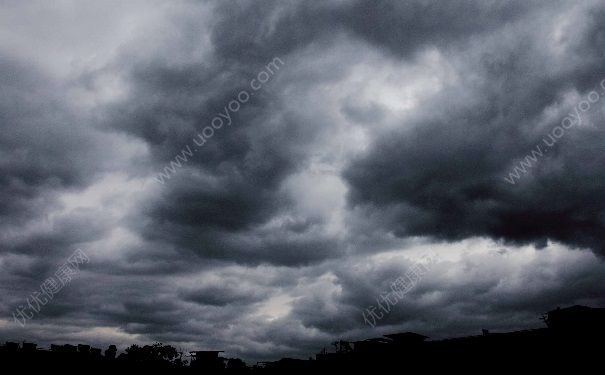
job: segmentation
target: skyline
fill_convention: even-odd
[[[476,334],[483,328],[507,332],[539,325],[536,317],[556,306],[605,306],[605,176],[603,146],[605,139],[605,4],[600,1],[503,2],[489,1],[174,1],[63,1],[4,1],[0,13],[0,338],[7,341],[86,343],[101,347],[159,342],[194,350],[222,350],[248,361],[306,356],[338,339],[354,340],[410,330],[436,339]],[[75,269],[65,270],[76,250],[87,258]],[[412,280],[400,279],[421,265],[427,271]],[[24,325],[14,314],[26,310]]]

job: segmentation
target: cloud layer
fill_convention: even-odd
[[[603,305],[605,237],[603,155],[605,8],[600,2],[429,2],[423,1],[281,2],[176,2],[134,2],[126,3],[8,3],[0,18],[0,146],[0,286],[0,338],[9,340],[86,341],[100,346],[160,340],[188,349],[216,349],[251,360],[310,355],[337,338],[356,339],[409,330],[435,337],[474,333],[481,328],[506,329],[540,326],[538,316],[548,308],[575,303]],[[22,328],[13,321],[12,313],[78,247],[91,259],[69,285]],[[374,328],[365,324],[361,313],[427,252],[437,257],[426,276]],[[545,152],[518,171],[538,144]],[[177,160],[178,166],[159,184],[156,177]],[[243,90],[251,95],[244,101],[237,98]]]

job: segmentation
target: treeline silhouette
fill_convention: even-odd
[[[605,334],[605,309],[577,306],[549,311],[541,317],[547,327],[503,333],[492,333],[485,329],[479,335],[440,340],[430,340],[425,336],[410,332],[392,334],[360,341],[350,341],[340,340],[333,343],[334,349],[329,351],[325,348],[313,358],[307,360],[287,358],[271,362],[259,362],[251,366],[237,358],[223,358],[220,351],[197,351],[182,353],[172,346],[159,343],[144,346],[132,345],[119,355],[115,345],[110,345],[105,351],[85,345],[51,345],[50,350],[39,349],[36,344],[7,342],[0,349],[0,369],[10,369],[99,372],[118,371],[138,371],[170,373],[229,374],[293,374],[361,372],[375,373],[379,371],[436,371],[451,370],[475,373],[483,372],[542,371],[587,371],[599,373],[602,366]]]

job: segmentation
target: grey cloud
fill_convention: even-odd
[[[582,56],[575,65],[559,70],[554,67],[548,74],[539,74],[540,69],[548,54],[539,48],[543,37],[531,36],[535,28],[519,29],[519,41],[512,50],[496,51],[491,45],[480,52],[471,52],[470,56],[488,53],[489,59],[478,60],[464,59],[483,80],[476,86],[464,84],[449,88],[427,107],[431,111],[417,118],[410,128],[383,135],[366,155],[351,163],[345,175],[351,186],[350,203],[374,210],[391,209],[395,212],[391,227],[399,236],[424,235],[453,240],[476,236],[486,236],[514,243],[545,244],[547,238],[603,253],[604,246],[600,197],[602,193],[601,153],[597,151],[603,140],[603,131],[579,126],[573,129],[514,186],[505,182],[505,178],[518,161],[531,151],[573,109],[562,104],[564,95],[574,89],[582,98],[592,90],[601,90],[602,60],[595,57],[594,52],[600,47],[593,35],[599,34],[602,25],[594,20],[579,35],[578,45],[585,46],[581,52],[575,47],[566,51],[570,59],[578,52]],[[586,7],[584,15],[590,20],[600,19],[603,9]],[[541,122],[548,108],[557,108],[557,115],[544,126]],[[598,102],[594,111],[582,115],[586,121],[600,115]],[[460,104],[455,98],[458,91],[473,99]]]
[[[398,56],[410,57],[416,50],[433,46],[442,47],[483,32],[488,32],[528,14],[536,4],[515,1],[506,3],[466,1],[445,2],[352,1],[354,2],[311,3],[301,2],[293,4],[278,2],[268,11],[251,3],[241,2],[220,4],[217,11],[224,16],[213,31],[212,38],[219,54],[234,60],[266,58],[275,53],[283,55],[311,43],[317,43],[332,35],[340,33],[350,34],[382,48]]]
[[[59,27],[83,10],[57,4],[56,13],[35,12],[35,3],[9,7],[16,19],[58,28],[47,40],[66,31],[75,42],[55,41],[58,58],[39,46],[38,38],[15,27],[0,37],[0,255],[0,339],[41,343],[86,341],[99,346],[161,340],[189,350],[212,348],[251,360],[276,359],[285,355],[306,358],[336,339],[362,339],[400,331],[415,331],[433,337],[473,334],[484,328],[504,330],[539,326],[538,315],[557,305],[604,305],[603,262],[583,247],[603,255],[603,102],[595,103],[582,117],[583,125],[570,130],[515,186],[505,182],[506,173],[593,89],[602,93],[605,11],[599,2],[386,1],[241,3],[225,2],[134,3],[125,9],[101,5],[100,22]],[[276,56],[286,63],[240,110],[224,117],[226,123],[162,186],[151,179],[205,128]],[[92,262],[24,328],[12,324],[12,311],[80,245]],[[415,254],[430,248],[442,256],[427,275],[374,329],[364,324],[361,311],[414,263]],[[405,90],[406,102],[380,79]],[[75,56],[70,66],[68,57],[98,49],[98,56]]]

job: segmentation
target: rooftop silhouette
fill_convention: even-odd
[[[542,370],[553,370],[568,366],[576,370],[590,366],[600,365],[603,339],[605,335],[605,309],[577,306],[558,308],[548,312],[541,317],[547,327],[510,332],[494,333],[484,329],[480,335],[437,340],[412,332],[395,333],[359,341],[338,340],[333,343],[334,351],[324,349],[313,358],[303,359],[283,358],[277,361],[259,362],[249,367],[242,359],[221,357],[222,351],[193,351],[185,355],[169,345],[158,343],[143,346],[133,345],[118,355],[116,345],[111,345],[105,350],[82,344],[51,345],[49,350],[38,348],[35,343],[6,342],[0,349],[0,362],[3,369],[14,368],[33,370],[65,369],[83,371],[99,370],[160,371],[167,373],[239,374],[299,374],[350,371],[382,371],[396,368],[434,370],[464,370],[468,372],[477,372],[492,368],[511,370],[525,369]]]

